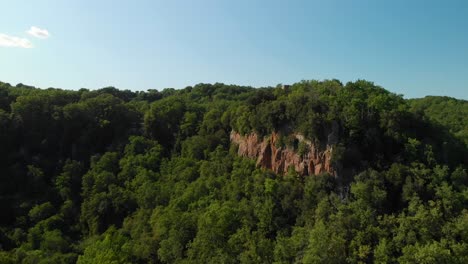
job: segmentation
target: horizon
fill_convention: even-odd
[[[290,84],[304,80],[337,79],[344,83],[365,79],[407,99],[429,96],[445,96],[468,100],[468,35],[465,30],[468,25],[468,1],[450,1],[442,3],[434,1],[394,1],[385,3],[372,1],[294,1],[286,3],[279,1],[205,1],[201,4],[188,1],[138,1],[127,3],[80,1],[67,2],[52,0],[32,3],[22,0],[0,3],[4,14],[0,18],[0,81],[15,85],[20,83],[46,89],[50,87],[74,90],[82,88],[93,90],[109,86],[136,91],[170,88],[180,89],[200,83],[221,83],[257,87],[273,87],[281,83]]]
[[[305,81],[317,81],[321,82],[334,79],[324,79],[320,80],[314,79],[308,80],[301,80],[296,82],[290,83],[278,83],[277,85],[267,86],[262,86],[240,85],[232,83],[227,84],[227,83],[216,82],[212,83],[199,83],[182,87],[171,87],[155,88],[151,88],[143,90],[123,88],[110,85],[96,88],[91,88],[83,87],[79,88],[71,89],[60,87],[39,87],[32,84],[22,83],[18,83],[14,84],[0,80],[0,83],[5,83],[15,87],[21,84],[21,85],[34,87],[36,89],[46,90],[49,89],[58,89],[72,91],[78,91],[81,89],[86,89],[92,91],[108,88],[114,88],[122,91],[127,90],[134,92],[147,92],[150,90],[156,90],[160,92],[166,89],[171,89],[180,90],[184,89],[188,87],[193,87],[200,84],[208,84],[213,85],[217,83],[220,83],[224,85],[233,86],[250,87],[254,89],[269,88],[274,88],[280,85],[293,85],[300,82]],[[418,99],[428,97],[447,97],[459,100],[467,101],[468,99],[463,98],[459,98],[446,95],[433,95],[429,94],[418,97],[405,97],[405,95],[396,93],[371,81],[372,80],[359,79],[361,80],[368,81],[375,84],[377,86],[383,88],[388,91],[399,96],[401,96],[405,99]],[[339,81],[343,84],[343,88],[348,82],[354,82],[358,80],[344,82],[340,80]]]

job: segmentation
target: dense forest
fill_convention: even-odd
[[[468,101],[445,97],[431,97],[407,100],[367,81],[361,80],[344,84],[337,80],[313,81],[284,86],[257,88],[220,84],[200,84],[182,89],[149,90],[145,92],[116,89],[112,87],[95,90],[38,89],[27,85],[0,83],[0,263],[322,263],[468,263]],[[234,132],[244,135],[255,134],[262,138],[277,132],[280,136],[278,147],[302,154],[306,147],[293,139],[291,134],[299,134],[317,146],[332,145],[331,162],[337,174],[301,175],[291,168],[284,174],[257,166],[255,160],[238,155],[236,144],[231,144],[230,135]]]

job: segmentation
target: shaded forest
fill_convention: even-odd
[[[14,85],[0,83],[0,263],[416,263],[468,263],[468,101],[436,96],[407,100],[367,81],[361,80],[344,84],[337,80],[313,81],[284,86],[257,88],[220,84],[200,84],[180,90],[171,89],[140,91],[121,90],[111,87],[95,90],[40,89],[22,84]],[[254,160],[238,156],[236,146],[229,141],[232,131],[244,135],[252,133],[264,138],[274,132],[281,136],[277,147],[303,153],[305,146],[294,141],[290,134],[298,133],[317,145],[324,145],[333,133],[332,165],[339,169],[337,174],[299,175],[293,168],[282,174],[256,166]]]

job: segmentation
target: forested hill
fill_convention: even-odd
[[[428,96],[424,98],[409,100],[412,112],[419,113],[424,113],[432,122],[436,122],[446,127],[456,136],[464,141],[468,146],[468,101],[448,97]]]
[[[219,84],[200,84],[180,90],[170,89],[136,92],[109,87],[97,90],[38,89],[20,84],[14,86],[0,82],[0,263],[468,263],[468,105],[466,101],[445,97],[430,97],[407,100],[367,81],[350,82],[344,85],[337,80],[304,81],[288,86],[257,88]],[[307,159],[310,152],[320,157],[327,155],[329,170],[316,170],[304,175],[293,167],[271,170],[257,166],[255,157],[242,157],[231,136],[258,138],[276,150],[287,150],[296,159]]]

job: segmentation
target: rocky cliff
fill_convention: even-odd
[[[238,145],[238,155],[256,160],[257,165],[265,168],[270,169],[276,173],[283,174],[291,167],[301,175],[315,175],[326,172],[336,177],[336,171],[331,164],[331,160],[333,149],[333,145],[327,145],[321,148],[299,134],[292,134],[291,136],[304,146],[302,153],[289,146],[282,146],[279,142],[281,136],[277,133],[273,133],[265,138],[260,138],[254,133],[243,136],[238,133],[233,131],[230,136],[231,142]]]

